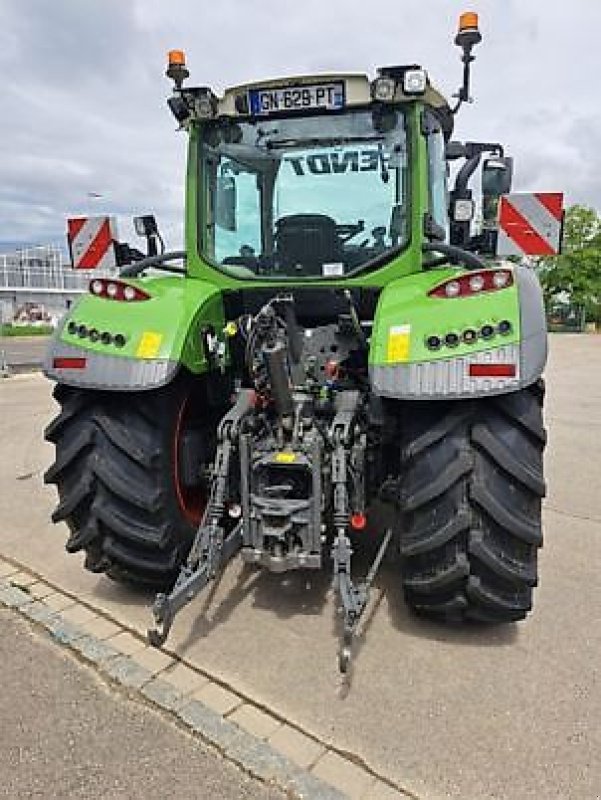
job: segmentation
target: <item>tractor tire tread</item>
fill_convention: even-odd
[[[46,428],[45,437],[56,445],[56,460],[46,473],[46,481],[57,485],[60,500],[51,518],[56,522],[66,521],[71,531],[66,546],[69,552],[85,551],[85,568],[96,573],[105,573],[114,579],[164,589],[172,584],[192,542],[196,527],[180,506],[174,483],[172,458],[174,425],[184,397],[192,391],[203,391],[180,381],[157,390],[129,394],[103,391],[85,391],[62,385],[55,387],[54,396],[60,406],[57,416]]]
[[[407,603],[418,613],[448,620],[474,620],[499,623],[522,620],[532,608],[532,592],[537,583],[537,549],[542,545],[541,500],[545,493],[542,456],[546,438],[542,418],[542,384],[512,394],[467,401],[400,403],[397,411],[401,438],[401,478],[399,501],[401,514],[400,547],[403,587]]]

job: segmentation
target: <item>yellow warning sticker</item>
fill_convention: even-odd
[[[410,338],[411,326],[407,324],[403,325],[391,326],[388,333],[386,361],[389,363],[405,362],[409,360],[410,348]]]
[[[291,452],[278,452],[275,456],[275,461],[278,463],[294,463],[296,460],[296,454]]]
[[[154,358],[158,353],[163,339],[163,335],[159,333],[151,331],[145,331],[142,335],[135,355],[140,358]]]

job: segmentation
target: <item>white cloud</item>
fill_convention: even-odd
[[[163,76],[165,51],[176,46],[187,50],[193,84],[208,84],[218,89],[262,77],[323,71],[373,71],[376,65],[421,62],[448,96],[457,89],[460,79],[459,51],[451,45],[458,14],[465,9],[461,0],[384,0],[372,5],[342,1],[223,0],[211,4],[188,0],[52,0],[1,0],[0,53],[2,120],[0,127],[0,239],[44,240],[61,238],[66,216],[71,213],[118,213],[125,235],[131,230],[126,220],[133,214],[153,210],[172,247],[181,244],[185,137],[177,133],[164,101],[170,87]],[[516,160],[516,188],[567,191],[569,201],[601,206],[599,93],[601,6],[588,0],[574,0],[567,6],[540,0],[475,1],[471,6],[480,13],[484,40],[476,52],[473,88],[477,103],[464,109],[458,120],[457,137],[474,140],[502,141]],[[88,196],[92,191],[103,195],[95,200]]]

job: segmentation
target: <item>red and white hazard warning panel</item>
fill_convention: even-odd
[[[68,242],[73,267],[77,269],[109,269],[117,266],[115,243],[117,239],[116,221],[113,217],[103,216],[81,217],[68,219]]]
[[[519,256],[528,255],[535,256],[556,255],[560,252],[564,210],[563,211],[563,193],[515,193],[501,197],[499,208],[499,225],[497,247],[497,256]]]

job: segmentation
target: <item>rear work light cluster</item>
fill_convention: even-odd
[[[512,323],[508,320],[502,320],[496,325],[488,323],[483,325],[479,328],[467,328],[461,332],[451,331],[443,335],[433,334],[426,337],[425,341],[426,347],[430,350],[435,351],[439,350],[444,346],[451,348],[457,347],[462,343],[466,345],[472,345],[482,341],[488,342],[497,335],[507,336],[513,332],[513,328]]]
[[[138,288],[132,285],[122,281],[114,279],[96,278],[91,281],[89,285],[89,292],[95,296],[118,301],[131,302],[142,301],[150,299],[150,295]]]
[[[106,331],[101,331],[94,327],[90,327],[83,323],[79,323],[75,321],[70,321],[67,326],[67,331],[70,335],[79,337],[81,339],[88,339],[93,343],[99,343],[103,345],[113,345],[118,348],[124,347],[127,342],[127,337],[121,333],[114,333]]]
[[[452,298],[472,296],[486,292],[496,291],[507,288],[513,285],[513,275],[511,270],[503,269],[487,270],[471,272],[446,281],[428,292],[428,296],[442,298]]]

